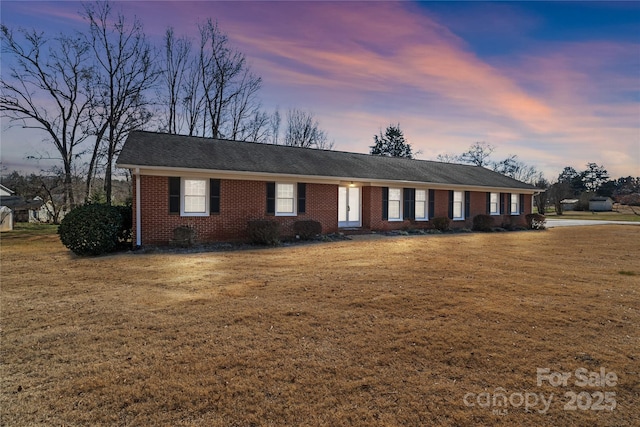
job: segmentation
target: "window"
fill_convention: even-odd
[[[489,214],[492,215],[499,215],[500,213],[499,198],[499,194],[497,193],[490,193],[489,210]]]
[[[276,204],[275,215],[287,216],[291,216],[295,215],[295,184],[289,183],[276,183]]]
[[[427,190],[415,189],[415,220],[428,220]]]
[[[401,189],[397,188],[389,188],[388,193],[388,220],[393,221],[397,221],[402,220],[401,205]]]
[[[169,214],[173,215],[190,216],[203,216],[220,213],[220,179],[203,179],[172,177],[168,177],[168,196]]]
[[[208,215],[208,208],[207,203],[208,195],[207,186],[208,180],[200,179],[183,179],[183,193],[184,195],[182,207],[182,214],[186,216],[191,216]]]
[[[453,191],[453,220],[464,220],[464,199],[462,191]]]
[[[520,214],[519,201],[519,194],[511,194],[510,199],[510,214],[513,215],[518,215]]]

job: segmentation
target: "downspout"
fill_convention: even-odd
[[[136,196],[135,194],[136,200],[136,248],[141,246],[141,201],[140,178],[140,169],[136,167],[135,171],[136,183]]]

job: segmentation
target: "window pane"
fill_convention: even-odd
[[[184,180],[185,191],[185,195],[200,196],[204,196],[206,192],[206,184],[205,180]]]
[[[453,214],[454,218],[462,218],[462,203],[454,201],[453,210]]]
[[[462,202],[462,192],[455,191],[454,194],[454,202]]]
[[[206,197],[207,181],[198,179],[184,179],[184,213],[206,213]]]
[[[204,197],[200,196],[185,196],[184,207],[184,211],[190,213],[204,213],[206,209],[206,201]]]
[[[293,199],[277,199],[276,206],[276,211],[279,213],[293,213],[294,211],[294,203]]]
[[[347,221],[347,211],[348,207],[347,194],[347,187],[339,187],[338,211],[338,221],[343,222]]]
[[[389,200],[395,200],[400,201],[401,199],[401,191],[400,189],[390,188],[389,191]]]
[[[399,219],[400,217],[400,201],[390,200],[389,201],[389,211],[388,215],[389,219]]]
[[[424,200],[423,202],[416,201],[415,208],[415,215],[416,219],[421,219],[426,218],[426,212]]]
[[[511,194],[511,214],[518,214],[519,212],[519,206],[518,208],[519,200],[519,195],[517,194]]]
[[[277,187],[277,198],[293,198],[294,196],[294,185],[292,184],[278,184]]]
[[[416,190],[415,195],[415,201],[418,202],[422,201],[426,201],[426,191],[424,190]]]
[[[498,193],[491,193],[490,196],[490,213],[493,214],[498,214]]]

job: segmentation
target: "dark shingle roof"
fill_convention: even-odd
[[[128,136],[117,162],[120,167],[154,167],[295,175],[365,180],[380,180],[418,182],[451,185],[463,185],[535,190],[535,187],[505,176],[482,167],[430,161],[378,156],[355,153],[323,150],[185,136],[141,131],[135,131]]]

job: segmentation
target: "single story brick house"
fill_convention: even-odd
[[[524,215],[532,211],[532,197],[539,189],[482,167],[344,152],[136,131],[129,134],[117,161],[117,167],[130,169],[133,176],[133,210],[135,245],[161,245],[170,242],[177,227],[188,226],[195,230],[198,242],[245,240],[248,220],[269,219],[279,221],[284,235],[293,235],[293,224],[299,220],[316,220],[322,224],[323,233],[337,232],[343,229],[384,230],[431,227],[430,220],[437,217],[450,217],[453,227],[470,227],[475,214],[495,215],[496,223],[525,223]]]

